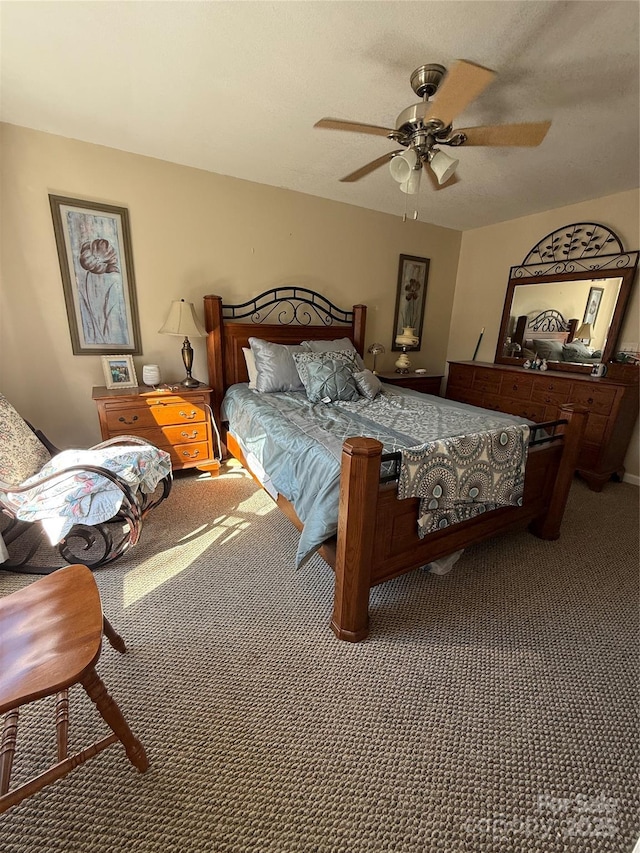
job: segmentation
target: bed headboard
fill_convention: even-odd
[[[517,318],[516,329],[512,340],[521,346],[525,346],[524,340],[554,340],[567,343],[573,339],[578,323],[577,319],[566,320],[559,311],[548,309],[531,318],[527,315],[522,315]]]
[[[223,304],[222,297],[215,295],[204,296],[205,325],[207,333],[207,355],[209,383],[214,390],[215,407],[218,409],[226,389],[234,383],[249,381],[242,349],[248,346],[249,336],[284,344],[297,344],[304,340],[327,340],[350,337],[361,356],[364,348],[366,317],[366,305],[355,305],[348,311],[339,308],[317,292],[301,287],[281,287],[269,290],[242,304],[230,305]]]

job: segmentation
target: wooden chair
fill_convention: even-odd
[[[73,565],[61,569],[0,600],[0,714],[6,714],[0,749],[0,814],[118,741],[122,743],[129,759],[141,773],[146,771],[148,762],[143,746],[134,736],[120,710],[96,672],[95,667],[100,655],[103,631],[112,646],[123,654],[126,650],[125,643],[103,616],[99,593],[91,571],[84,565]],[[19,709],[23,705],[52,695],[56,695],[55,720],[57,739],[57,763],[35,778],[9,791],[10,778],[16,743]],[[77,683],[82,685],[112,732],[76,754],[68,756],[68,688]]]

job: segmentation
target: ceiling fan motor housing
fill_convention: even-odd
[[[439,64],[425,64],[416,69],[411,75],[410,82],[413,90],[420,98],[430,98],[435,94],[446,72],[445,67]]]

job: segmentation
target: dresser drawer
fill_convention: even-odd
[[[500,373],[488,369],[476,368],[474,372],[473,381],[473,389],[479,391],[492,391],[497,393],[500,389],[501,377]]]
[[[611,412],[616,395],[615,390],[611,389],[595,387],[589,383],[580,385],[576,383],[572,389],[572,401],[586,406],[591,411],[603,415],[607,415]]]
[[[155,445],[163,448],[170,445],[184,444],[202,441],[208,441],[209,437],[206,422],[202,421],[190,424],[138,429],[134,427],[128,427],[123,424],[110,431],[113,436],[131,433],[145,439]]]
[[[204,401],[182,401],[170,402],[164,401],[151,401],[146,405],[124,408],[120,406],[106,407],[106,422],[110,432],[125,432],[129,429],[138,430],[150,427],[186,423],[192,423],[205,421],[207,416]]]
[[[168,451],[174,464],[181,467],[195,462],[209,460],[212,456],[208,442],[198,442],[191,444],[185,444],[170,446],[163,448]]]
[[[534,378],[530,376],[514,375],[510,376],[506,375],[502,380],[500,390],[501,395],[512,399],[525,400],[530,400],[534,384]]]
[[[553,390],[540,389],[536,383],[532,391],[531,398],[532,402],[541,403],[547,406],[556,406],[558,407],[567,402],[568,402],[569,396],[565,389]]]

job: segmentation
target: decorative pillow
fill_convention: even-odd
[[[256,384],[256,390],[263,393],[267,393],[283,391],[299,391],[304,390],[304,386],[299,375],[292,357],[293,353],[303,353],[303,348],[298,345],[280,345],[253,337],[249,337],[249,342],[254,358],[257,371]]]
[[[254,355],[252,349],[243,347],[242,349],[246,364],[249,382],[249,389],[256,390],[257,370]]]
[[[370,370],[366,369],[353,375],[356,385],[362,396],[370,400],[374,400],[382,388],[382,384],[378,377]]]
[[[52,458],[49,452],[6,398],[0,394],[0,480],[13,485],[18,485],[38,472]]]
[[[331,358],[324,358],[320,360],[311,361],[307,364],[305,374],[306,379],[304,383],[309,401],[313,403],[321,401],[325,402],[341,400],[356,400],[360,397],[354,378],[352,366],[343,360]]]
[[[307,374],[309,365],[317,362],[321,362],[327,359],[331,359],[345,363],[353,373],[359,370],[355,357],[357,352],[349,350],[341,351],[313,352],[297,352],[292,354],[293,360],[297,369],[300,379],[306,390],[307,386]]]
[[[563,361],[563,345],[562,341],[543,339],[534,339],[532,342],[532,347],[536,354],[541,358],[552,361]]]
[[[592,355],[590,351],[582,341],[578,340],[575,340],[568,343],[563,346],[563,361],[575,361],[578,359],[591,359]]]
[[[355,354],[356,363],[360,370],[364,369],[364,363],[357,351],[351,339],[347,337],[334,340],[319,340],[303,341],[301,346],[311,352],[327,352],[350,351]]]

